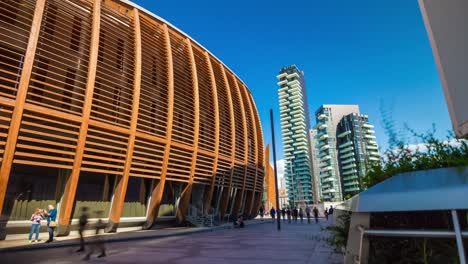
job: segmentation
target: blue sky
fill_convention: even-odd
[[[321,104],[359,104],[361,113],[368,114],[371,122],[375,124],[377,140],[384,150],[387,146],[387,138],[382,127],[381,108],[385,109],[394,121],[397,129],[402,129],[405,123],[419,132],[428,131],[435,122],[439,137],[445,137],[451,126],[437,71],[417,0],[337,0],[317,1],[303,0],[291,1],[253,0],[221,1],[217,0],[201,1],[167,1],[139,0],[134,2],[162,17],[185,32],[208,49],[233,70],[249,87],[255,100],[261,118],[266,145],[272,141],[269,119],[269,109],[273,108],[276,119],[275,129],[278,161],[283,158],[279,121],[279,112],[276,79],[279,69],[290,64],[295,64],[305,72],[309,108],[312,115]]]

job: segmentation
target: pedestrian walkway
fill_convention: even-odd
[[[278,232],[275,224],[270,221],[258,221],[247,223],[246,228],[236,229],[219,229],[214,232],[201,232],[186,234],[178,236],[168,236],[155,239],[133,240],[129,242],[124,240],[112,243],[107,242],[107,257],[103,259],[92,258],[90,262],[99,263],[165,263],[169,264],[176,263],[186,264],[232,263],[263,264],[288,263],[303,264],[312,263],[317,264],[322,263],[333,264],[343,263],[343,257],[334,253],[324,240],[326,234],[322,229],[330,224],[322,219],[318,223],[304,224],[297,223],[289,224],[282,222],[282,229]],[[35,263],[78,263],[85,255],[74,252],[78,247],[68,247],[66,248],[51,248],[44,250],[29,250],[18,253],[2,252],[2,263],[22,263],[33,258]]]
[[[209,232],[221,229],[227,229],[232,228],[232,223],[228,223],[220,226],[208,227],[178,227],[148,230],[141,230],[135,231],[131,229],[127,232],[125,228],[119,228],[119,233],[105,233],[99,234],[102,236],[109,242],[114,242],[135,240],[144,239],[153,239],[165,237],[178,236],[204,232]],[[66,247],[79,245],[79,236],[77,232],[73,232],[68,236],[58,237],[54,237],[54,242],[48,244],[44,243],[48,238],[48,233],[41,233],[40,240],[39,242],[29,243],[27,239],[27,234],[20,235],[16,235],[14,239],[0,241],[0,252],[16,251],[20,251],[34,249],[40,249],[58,247]],[[94,230],[87,230],[84,236],[88,239],[96,235]],[[259,220],[256,219],[247,221],[245,222],[252,225],[263,223]]]

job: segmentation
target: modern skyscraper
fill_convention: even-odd
[[[344,198],[348,198],[361,191],[362,191],[362,179],[365,175],[369,165],[373,162],[379,162],[379,153],[377,143],[374,135],[375,131],[373,130],[374,126],[369,123],[367,115],[352,113],[351,114],[344,116],[338,124],[337,129],[337,138],[338,160],[340,170],[342,189]]]
[[[320,179],[319,184],[323,201],[341,201],[343,198],[339,166],[337,158],[336,129],[338,124],[343,117],[344,116],[353,113],[359,113],[359,109],[358,105],[323,105],[316,111],[317,131],[317,145],[314,146],[318,149],[318,156],[314,157],[318,159],[320,175],[319,176]]]
[[[468,98],[468,88],[467,90],[468,76],[467,72],[468,66],[468,30],[465,29],[468,22],[468,1],[464,0],[452,0],[448,1],[434,0],[419,0],[420,7],[433,52],[447,104],[455,134],[459,137],[468,136],[468,105],[466,102]]]
[[[307,104],[306,87],[303,72],[298,69],[295,65],[291,65],[280,70],[278,78],[281,123],[284,155],[285,161],[285,172],[286,186],[288,193],[289,202],[291,206],[299,206],[304,204],[313,202],[313,186],[312,169],[310,157],[310,146],[308,134],[308,130],[310,126],[309,114]]]

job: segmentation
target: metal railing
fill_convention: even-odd
[[[451,210],[452,219],[454,227],[454,231],[426,230],[399,230],[377,229],[365,229],[364,227],[360,226],[357,227],[360,232],[359,254],[354,258],[354,262],[358,264],[361,263],[362,254],[363,240],[365,236],[393,237],[402,237],[425,238],[456,238],[458,252],[460,264],[466,264],[465,251],[464,252],[463,238],[468,238],[468,230],[461,230],[458,217],[456,210]]]

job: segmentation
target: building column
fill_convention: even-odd
[[[189,56],[191,67],[193,85],[194,107],[194,144],[193,142],[194,149],[192,155],[192,161],[189,181],[186,187],[183,191],[177,209],[176,218],[179,223],[185,222],[193,186],[193,180],[195,172],[197,161],[198,146],[199,138],[200,116],[200,111],[198,79],[196,65],[191,42],[188,38],[186,40]]]
[[[110,210],[108,225],[105,232],[116,232],[120,221],[121,214],[124,204],[132,161],[133,153],[135,142],[135,137],[137,126],[138,116],[140,97],[142,62],[141,33],[140,27],[139,12],[135,7],[133,10],[134,24],[134,50],[135,54],[134,63],[134,75],[133,96],[131,120],[130,127],[130,131],[123,174],[122,176],[117,176],[113,199]]]
[[[345,263],[348,264],[360,263],[365,264],[368,262],[369,244],[367,238],[363,234],[362,229],[369,229],[370,225],[370,213],[362,213],[352,212],[351,217],[349,231],[345,255]],[[334,216],[336,219],[339,215],[350,212],[336,210],[338,214]]]
[[[168,90],[168,103],[167,116],[166,143],[164,152],[163,161],[161,172],[161,177],[159,181],[154,188],[151,194],[150,202],[148,206],[148,210],[146,223],[143,225],[143,229],[150,229],[153,225],[157,219],[163,195],[169,159],[170,150],[172,138],[173,119],[174,101],[174,72],[173,65],[172,52],[170,38],[168,28],[166,24],[163,24],[163,29],[165,38],[166,52],[167,58]]]
[[[211,207],[215,185],[216,175],[219,156],[220,129],[219,110],[218,95],[215,77],[214,73],[208,52],[204,52],[210,76],[212,91],[214,115],[215,124],[214,157],[213,164],[212,177],[211,182],[208,188],[205,188],[204,201],[204,210],[203,214],[207,215],[211,209]]]
[[[82,116],[82,122],[80,127],[72,170],[70,175],[66,183],[59,210],[58,225],[58,235],[68,235],[70,231],[69,226],[78,182],[79,178],[88,129],[91,110],[96,74],[99,44],[100,22],[101,5],[101,1],[95,1],[93,5],[93,12],[91,34],[90,50],[89,61],[85,94]]]
[[[223,191],[221,195],[221,199],[219,209],[220,207],[220,214],[223,219],[225,215],[228,207],[230,193],[232,185],[232,179],[234,175],[235,158],[236,142],[235,119],[233,103],[232,97],[231,93],[230,88],[224,67],[224,66],[220,65],[224,81],[226,88],[227,100],[229,105],[229,109],[231,124],[231,168],[229,181],[228,186],[223,188]]]
[[[4,150],[3,159],[0,170],[0,215],[3,210],[3,205],[7,190],[8,183],[15,152],[19,132],[27,94],[35,56],[45,5],[45,0],[37,0],[35,8],[29,37],[27,47],[25,52],[24,61],[18,85],[17,94],[15,99],[14,106]]]

